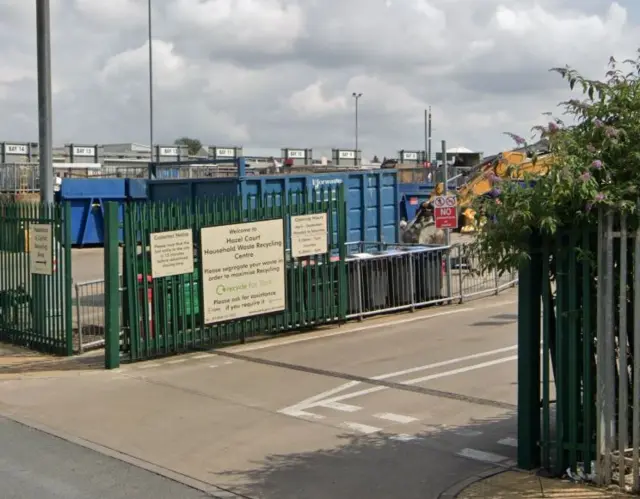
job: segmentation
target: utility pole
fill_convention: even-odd
[[[358,106],[359,100],[363,94],[354,92],[352,95],[355,100],[355,155],[356,165],[359,163],[358,158],[358,148],[359,146],[358,141],[359,137],[358,136],[359,132],[358,123]]]
[[[428,160],[430,163],[432,156],[432,117],[431,106],[429,106],[428,113]]]
[[[52,166],[52,98],[51,75],[51,42],[50,19],[50,7],[49,0],[36,0],[37,55],[38,107],[39,141],[39,170],[41,202],[46,203],[54,203],[54,193]]]
[[[426,167],[426,163],[429,161],[428,152],[428,111],[426,108],[424,111],[424,162]]]
[[[152,38],[152,7],[151,0],[148,0],[148,46],[149,51],[148,58],[149,94],[149,128],[150,150],[150,161],[154,163],[154,124],[153,81],[153,56],[152,49],[153,45]]]

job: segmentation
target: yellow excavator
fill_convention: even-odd
[[[503,179],[523,180],[527,174],[540,176],[546,175],[553,160],[553,156],[547,150],[537,145],[531,148],[508,151],[499,154],[486,160],[477,166],[475,170],[471,173],[468,181],[455,192],[448,192],[452,195],[457,194],[461,233],[471,233],[477,229],[474,211],[471,206],[474,199],[487,194],[494,188],[493,176]],[[444,183],[439,183],[435,187],[427,203],[431,204],[436,196],[444,195]],[[538,150],[534,157],[534,149]]]

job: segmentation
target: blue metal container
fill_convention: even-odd
[[[347,241],[370,241],[393,243],[398,242],[399,196],[396,170],[354,171],[301,174],[292,173],[276,175],[244,176],[244,162],[240,160],[238,170],[239,176],[201,179],[64,179],[58,199],[71,201],[73,241],[76,246],[104,244],[104,229],[103,214],[105,201],[115,201],[121,203],[121,217],[124,202],[187,200],[241,195],[246,205],[254,203],[257,196],[274,193],[277,202],[283,202],[291,192],[307,191],[344,184],[347,215]]]
[[[293,174],[246,177],[240,182],[240,191],[244,199],[271,193],[279,195],[293,191],[303,191],[344,184],[347,213],[347,241],[377,241],[393,243],[398,241],[397,223],[399,219],[398,212],[399,197],[398,193],[397,174],[396,170],[378,170],[374,171],[357,171],[322,173],[302,175]]]
[[[127,195],[130,200],[146,200],[154,202],[163,201],[192,201],[196,199],[224,196],[239,195],[239,184],[237,178],[231,177],[229,178],[201,179],[174,179],[158,180],[128,179]]]
[[[104,244],[104,217],[105,203],[111,201],[119,202],[119,220],[123,220],[124,204],[127,198],[126,193],[126,179],[63,179],[60,190],[56,195],[58,202],[69,201],[71,208],[71,221],[72,243],[75,246],[100,245]],[[120,240],[123,240],[122,228],[120,230]]]
[[[433,184],[399,184],[400,208],[399,218],[409,221],[415,217],[417,209],[419,208],[420,204],[429,199],[432,193],[434,187]]]
[[[247,204],[258,196],[274,194],[278,203],[290,192],[305,191],[344,184],[347,207],[347,241],[381,241],[393,243],[398,241],[397,223],[399,219],[398,210],[399,200],[396,170],[379,170],[377,171],[355,171],[309,174],[289,174],[206,179],[156,180],[129,180],[128,194],[130,199],[157,201],[196,199],[206,197],[227,196],[240,194]]]

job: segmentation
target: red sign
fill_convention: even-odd
[[[458,220],[456,202],[455,196],[438,196],[434,202],[434,212],[435,224],[437,229],[458,229]]]

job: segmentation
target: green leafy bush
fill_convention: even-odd
[[[475,200],[476,217],[486,220],[474,243],[485,267],[505,271],[515,268],[527,257],[532,234],[542,239],[552,237],[558,229],[596,223],[598,208],[605,206],[628,212],[635,212],[640,191],[640,49],[637,59],[619,63],[612,57],[609,62],[609,69],[603,80],[589,80],[570,67],[552,69],[568,82],[570,89],[582,91],[582,98],[569,100],[560,104],[568,123],[549,114],[549,123],[542,127],[535,127],[536,136],[547,142],[553,158],[547,174],[541,177],[525,176],[524,185],[516,181],[492,177],[493,191],[491,197]],[[524,139],[509,133],[520,146],[529,147]]]

